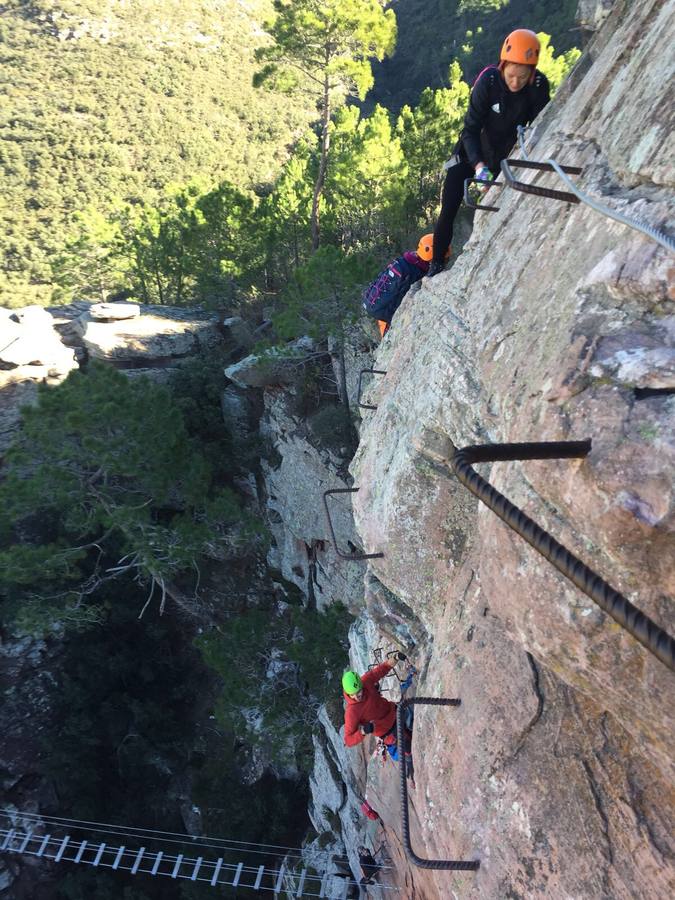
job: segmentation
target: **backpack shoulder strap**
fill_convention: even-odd
[[[489,78],[491,87],[494,82],[495,76],[497,72],[497,68],[492,64],[483,68],[478,74],[472,84],[473,88],[477,83],[483,76],[485,73],[490,72]]]
[[[416,267],[411,263],[402,255],[397,258],[392,265],[396,264],[396,267],[399,271],[401,275],[408,276],[414,273]]]

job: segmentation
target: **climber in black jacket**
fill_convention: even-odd
[[[545,75],[536,68],[540,49],[540,44],[535,32],[519,28],[507,37],[501,51],[499,65],[486,67],[478,76],[473,87],[463,129],[453,155],[446,165],[447,171],[442,193],[440,215],[434,232],[433,257],[428,274],[431,278],[443,269],[445,253],[452,238],[453,223],[462,199],[464,180],[473,176],[487,184],[499,173],[501,160],[507,156],[516,139],[518,126],[530,123],[549,101],[549,85]]]

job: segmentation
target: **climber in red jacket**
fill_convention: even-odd
[[[383,663],[361,676],[353,671],[346,671],[342,678],[343,693],[346,701],[344,742],[348,746],[357,746],[369,733],[383,739],[385,744],[396,744],[396,704],[384,698],[376,687],[377,683],[395,667],[398,661],[407,660],[405,654],[398,652],[396,657]],[[405,752],[410,753],[410,733],[406,732]]]

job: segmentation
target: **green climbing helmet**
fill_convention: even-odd
[[[355,671],[348,671],[343,674],[342,681],[342,686],[345,693],[349,695],[353,695],[359,692],[362,688],[362,682],[360,677]]]

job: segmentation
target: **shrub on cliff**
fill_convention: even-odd
[[[216,706],[216,719],[226,728],[234,728],[236,734],[250,743],[267,743],[274,753],[284,752],[284,746],[294,748],[299,764],[311,765],[308,755],[319,706],[341,691],[336,673],[341,673],[348,650],[346,638],[350,614],[337,603],[323,612],[292,606],[275,613],[265,609],[250,610],[196,640],[207,664],[223,678],[224,688]]]
[[[5,614],[17,615],[25,627],[44,627],[50,622],[87,624],[98,616],[97,594],[102,585],[117,579],[132,579],[163,607],[168,597],[186,611],[193,603],[178,583],[183,572],[196,571],[201,554],[233,552],[252,539],[254,522],[244,515],[233,492],[214,483],[213,471],[198,443],[189,436],[180,410],[168,389],[143,378],[131,380],[108,366],[94,363],[86,373],[73,373],[60,387],[41,389],[36,406],[24,409],[21,439],[8,455],[6,474],[0,485],[0,596],[4,598]]]

